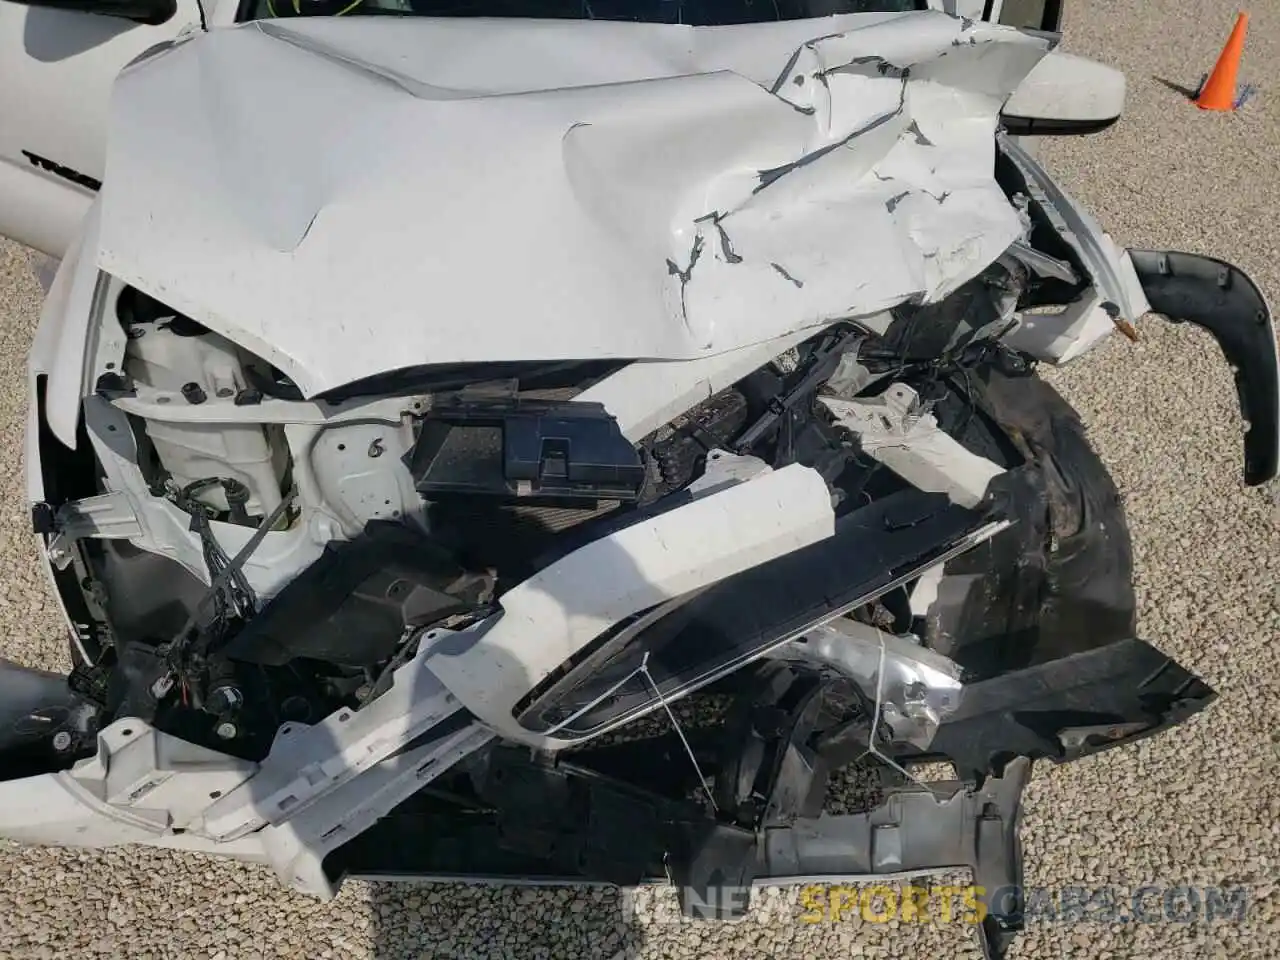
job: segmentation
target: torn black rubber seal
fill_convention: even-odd
[[[1244,441],[1245,454],[1244,483],[1253,487],[1275,478],[1280,458],[1280,377],[1275,336],[1267,303],[1252,279],[1232,264],[1195,254],[1166,251],[1129,250],[1132,261],[1152,310],[1174,323],[1189,322],[1207,331],[1215,339],[1233,370],[1241,413],[1249,425]]]

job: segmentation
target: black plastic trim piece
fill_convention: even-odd
[[[1090,119],[1084,120],[1072,119],[1034,118],[1002,114],[1000,121],[1010,136],[1076,136],[1094,134],[1110,128],[1119,120],[1119,116],[1102,119]]]
[[[100,191],[102,181],[24,149],[20,151],[33,166],[46,171],[93,192]]]
[[[578,401],[536,401],[510,397],[487,399],[438,401],[424,418],[415,443],[406,460],[420,493],[431,500],[450,495],[488,495],[514,502],[528,503],[546,500],[565,503],[582,500],[594,506],[600,499],[637,500],[647,472],[634,446],[622,434],[615,419],[601,404]]]
[[[959,709],[940,725],[926,757],[895,753],[899,763],[934,758],[952,760],[961,778],[1000,772],[1001,765],[1012,756],[1067,762],[1146,738],[1177,725],[1215,701],[1217,694],[1204,682],[1157,649],[1138,639],[1128,639],[965,686]],[[833,767],[844,758],[832,757]],[[856,756],[856,749],[850,743],[848,751]]]
[[[1242,416],[1249,424],[1244,440],[1244,483],[1254,487],[1275,478],[1280,460],[1280,363],[1270,311],[1260,290],[1244,271],[1229,263],[1196,254],[1169,251],[1129,250],[1132,262],[1153,311],[1176,323],[1189,322],[1207,331],[1215,339],[1232,368]]]
[[[222,652],[229,659],[264,666],[282,666],[302,658],[348,666],[366,666],[383,662],[394,654],[407,629],[427,625],[454,614],[477,611],[490,584],[482,575],[471,576],[429,538],[405,525],[376,519],[355,540],[330,542],[321,556],[281,590],[261,612],[227,643]]]
[[[1042,29],[1047,32],[1061,33],[1063,0],[1046,0],[1042,25]]]
[[[47,8],[98,16],[115,17],[150,26],[162,25],[172,19],[177,11],[177,0],[17,0],[26,6]]]

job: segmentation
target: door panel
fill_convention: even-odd
[[[62,256],[103,175],[107,113],[113,79],[126,64],[153,46],[172,39],[187,29],[198,29],[199,13],[195,0],[179,0],[177,14],[161,26],[152,26],[80,11],[28,6],[0,0],[0,233],[57,258]]]

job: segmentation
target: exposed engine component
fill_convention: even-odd
[[[677,418],[656,433],[650,441],[648,447],[661,481],[661,490],[668,491],[682,489],[704,468],[706,455],[714,449],[728,449],[747,422],[749,411],[747,398],[737,389],[729,389],[720,393]]]
[[[260,361],[133,290],[120,297],[130,386],[149,413],[141,418],[167,476],[162,493],[189,516],[212,587],[172,636],[123,636],[118,644],[125,689],[116,688],[106,717],[132,711],[157,726],[248,757],[265,750],[262,717],[312,718],[341,703],[354,708],[383,693],[394,669],[414,654],[424,630],[482,620],[505,590],[605,534],[687,502],[713,458],[755,462],[763,470],[804,463],[824,477],[840,517],[835,537],[717,584],[706,591],[625,619],[527,693],[515,711],[526,728],[584,740],[654,707],[657,697],[677,697],[764,652],[826,616],[902,602],[878,585],[886,573],[905,584],[982,531],[989,520],[975,509],[989,481],[1018,459],[990,441],[972,453],[938,427],[947,417],[958,435],[995,433],[974,407],[970,379],[1007,355],[999,340],[1024,272],[1013,260],[968,283],[951,310],[902,307],[885,337],[852,323],[817,333],[633,444],[601,405],[551,397],[541,381],[526,393],[519,378],[446,390],[367,413],[306,426],[254,421],[255,404],[234,404]],[[278,490],[290,475],[274,466],[297,458],[298,518],[333,516],[342,531],[304,571],[261,599],[243,572],[256,549],[252,541],[231,557],[214,520],[258,527],[253,542],[275,535],[251,511],[274,501],[273,516],[287,507]],[[269,478],[221,455],[195,460],[164,438],[237,435],[263,453],[271,436],[280,440]],[[236,424],[162,423],[151,415],[182,397],[183,408],[232,403]],[[975,481],[955,487],[932,482],[951,459],[968,464]],[[934,353],[911,353],[916,336],[937,340]],[[885,627],[906,631],[912,620],[893,613]],[[904,511],[919,516],[906,526],[883,526]],[[104,578],[123,561],[102,553],[103,571]],[[219,472],[176,485],[193,469]],[[921,500],[921,489],[947,495]]]
[[[143,427],[153,447],[166,480],[235,523],[246,524],[268,514],[279,504],[289,467],[288,448],[277,426],[249,423],[233,426],[222,423],[173,422],[151,417]],[[122,369],[141,396],[162,404],[200,405],[212,399],[232,402],[252,388],[245,370],[254,358],[231,342],[130,287],[121,294],[117,308],[121,324],[129,337]]]
[[[514,395],[487,398],[459,393],[433,404],[423,423],[410,463],[420,492],[430,500],[457,494],[488,494],[513,500],[574,501],[610,499],[634,502],[645,479],[645,470],[633,446],[621,435],[614,420],[601,406],[576,402],[561,403],[520,399]]]

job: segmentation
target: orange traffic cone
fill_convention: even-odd
[[[1230,111],[1236,108],[1237,77],[1243,50],[1248,21],[1248,13],[1240,13],[1228,40],[1211,73],[1201,88],[1195,101],[1196,105],[1205,110]]]

